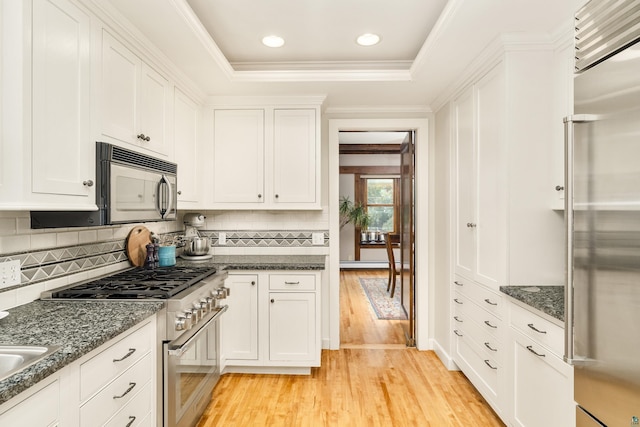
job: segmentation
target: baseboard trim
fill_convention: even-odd
[[[435,339],[430,339],[431,347],[435,353],[441,361],[446,368],[451,371],[456,371],[461,370],[456,364],[448,353],[444,349]]]

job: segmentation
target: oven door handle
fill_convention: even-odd
[[[198,339],[201,334],[206,332],[206,331],[211,324],[218,320],[219,316],[227,310],[229,306],[225,305],[220,308],[205,324],[201,325],[193,335],[182,336],[175,340],[168,343],[167,347],[169,356],[180,356],[186,352],[186,351],[194,341]]]

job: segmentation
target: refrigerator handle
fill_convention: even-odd
[[[564,361],[572,365],[585,360],[581,358],[576,359],[574,351],[574,298],[573,275],[574,241],[573,242],[574,222],[574,212],[573,208],[574,190],[574,124],[592,122],[603,118],[602,116],[587,114],[580,114],[576,115],[568,116],[563,119],[564,124],[565,148],[565,197],[564,201],[565,215],[565,247],[566,251],[565,288],[565,327],[564,331],[565,345]]]
[[[565,224],[565,327],[564,332],[565,346],[564,359],[566,363],[573,364],[574,359],[573,338],[573,305],[574,301],[573,296],[573,228],[574,213],[573,210],[573,159],[574,141],[573,116],[568,116],[563,119],[564,125],[564,185],[565,189],[564,200]]]

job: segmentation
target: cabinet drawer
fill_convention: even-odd
[[[95,396],[83,405],[80,410],[80,419],[81,425],[102,425],[116,413],[126,406],[150,381],[152,376],[152,359],[149,353],[144,358],[139,361],[128,370],[108,385]]]
[[[482,391],[489,393],[489,396],[484,395],[495,400],[497,395],[498,379],[498,371],[500,368],[495,360],[489,357],[484,356],[471,340],[466,337],[457,337],[456,342],[458,356],[470,367],[475,375],[472,375],[464,369],[463,370],[476,386]],[[477,377],[475,382],[473,376]],[[479,385],[478,380],[481,382]]]
[[[511,324],[515,329],[539,343],[547,347],[557,356],[562,356],[564,352],[564,332],[562,328],[528,310],[515,304],[510,304],[510,320]]]
[[[294,275],[269,275],[269,290],[286,290],[293,291],[297,290],[304,291],[315,291],[315,275],[301,275],[298,274]]]
[[[454,329],[458,332],[453,332],[459,337],[461,336],[472,341],[482,356],[495,360],[498,365],[502,365],[503,357],[505,353],[503,343],[500,341],[492,334],[482,330],[480,326],[474,322],[467,319],[462,319],[459,315],[459,319],[463,320],[461,323],[455,322]]]
[[[152,401],[153,397],[151,383],[149,382],[112,418],[111,418],[105,426],[108,427],[119,427],[129,425],[132,427],[141,425],[150,424],[151,417]]]
[[[454,314],[478,325],[479,329],[484,333],[492,335],[495,339],[500,340],[502,339],[501,335],[503,327],[501,320],[493,314],[482,309],[468,298],[458,293],[454,293]]]
[[[80,378],[81,400],[84,401],[143,357],[150,352],[154,341],[153,330],[151,323],[150,323],[133,332],[119,341],[84,363],[80,367]]]
[[[458,277],[454,280],[454,290],[465,295],[470,299],[481,307],[489,311],[498,317],[502,318],[503,303],[502,296],[474,282]]]

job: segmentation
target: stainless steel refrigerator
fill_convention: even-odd
[[[566,322],[566,360],[574,366],[574,391],[577,426],[639,426],[640,410],[640,42],[640,0],[592,0],[576,13],[576,72],[574,80],[574,115],[565,118],[566,153],[565,212],[567,231]]]

